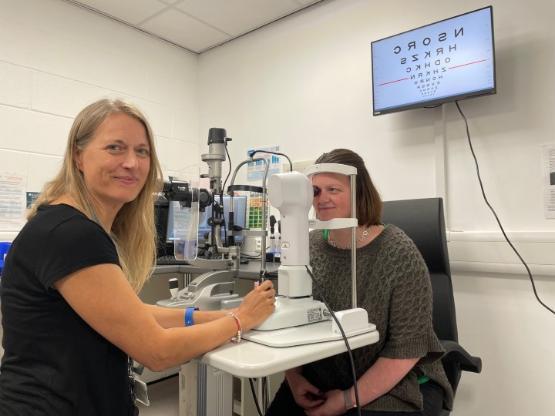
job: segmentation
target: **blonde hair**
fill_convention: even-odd
[[[156,254],[156,230],[154,220],[154,199],[163,182],[162,172],[155,150],[152,130],[145,117],[136,107],[120,99],[102,99],[85,107],[76,117],[70,131],[62,167],[56,177],[45,185],[28,216],[28,220],[36,214],[38,206],[48,204],[64,195],[68,195],[72,197],[86,216],[96,221],[96,216],[93,203],[94,199],[86,187],[83,175],[76,165],[76,153],[83,150],[90,142],[99,126],[112,114],[123,113],[138,120],[145,128],[150,150],[150,169],[145,184],[137,197],[123,206],[117,214],[111,229],[111,234],[117,249],[122,270],[137,294],[151,274]]]

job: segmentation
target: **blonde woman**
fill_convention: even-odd
[[[0,370],[0,415],[131,415],[139,413],[134,405],[132,384],[128,376],[128,356],[154,370],[166,369],[202,354],[230,340],[240,328],[247,330],[262,322],[274,309],[274,291],[270,281],[265,282],[247,295],[241,305],[230,313],[196,311],[184,321],[185,311],[142,304],[137,294],[150,275],[155,255],[155,233],[152,196],[161,184],[161,171],[155,150],[152,132],[144,116],[133,106],[120,100],[104,99],[89,105],[77,115],[70,132],[62,169],[53,181],[46,185],[22,230],[13,242],[3,271],[1,299],[4,332],[3,345],[5,352]]]

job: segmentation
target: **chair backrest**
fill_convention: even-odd
[[[414,242],[421,253],[429,269],[433,293],[433,319],[434,329],[439,339],[446,340],[458,341],[455,306],[450,271],[443,211],[443,203],[441,198],[384,201],[382,220],[383,224],[394,224],[405,232]]]

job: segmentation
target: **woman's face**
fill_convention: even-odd
[[[124,113],[115,113],[106,118],[96,131],[92,139],[83,150],[78,152],[76,158],[77,166],[83,173],[86,186],[94,198],[106,208],[119,209],[126,203],[135,199],[145,184],[150,168],[150,148],[145,128],[140,121]]]
[[[332,173],[321,173],[312,176],[312,183],[314,191],[313,206],[316,212],[316,215],[319,220],[325,221],[336,218],[347,218],[351,216],[351,205],[350,182],[349,177],[344,175]]]

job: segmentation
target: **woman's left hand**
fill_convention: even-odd
[[[319,406],[313,408],[305,411],[308,416],[337,416],[342,415],[346,413],[345,404],[342,390],[331,390],[324,393],[325,399],[324,403]]]

